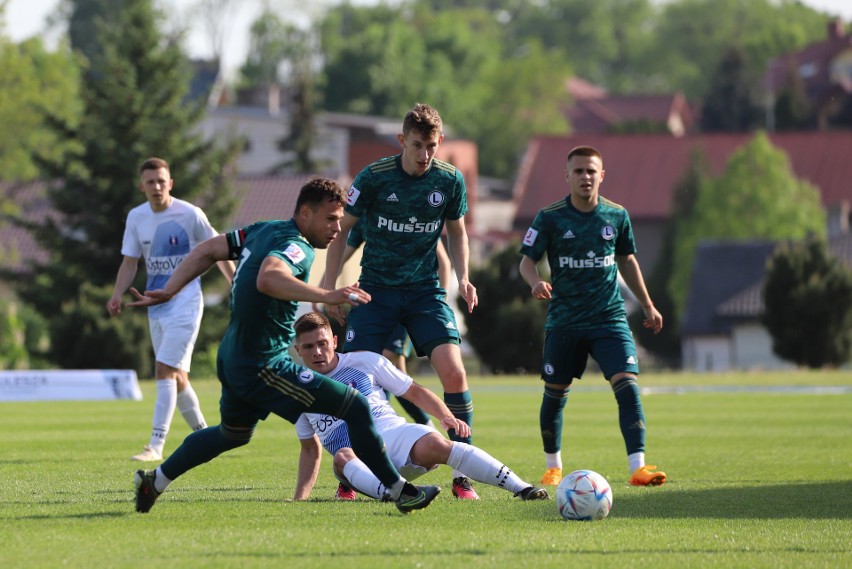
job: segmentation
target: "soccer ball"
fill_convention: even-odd
[[[608,482],[602,475],[590,470],[576,470],[566,475],[556,489],[556,501],[559,513],[567,520],[593,521],[604,519],[610,511],[613,502],[612,491]]]

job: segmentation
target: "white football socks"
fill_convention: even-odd
[[[505,465],[480,448],[461,442],[454,442],[448,459],[447,464],[473,480],[502,488],[514,494],[531,485],[522,480]]]
[[[174,379],[156,379],[157,399],[154,408],[150,446],[162,454],[172,418],[176,407],[177,395],[177,381]]]
[[[376,476],[367,467],[360,459],[355,458],[346,463],[343,469],[343,475],[350,486],[361,493],[376,499],[380,499],[384,496],[386,489]]]
[[[545,453],[546,463],[546,468],[557,468],[562,469],[561,451],[558,451],[554,453]]]
[[[185,421],[193,431],[197,431],[207,427],[204,417],[201,410],[199,400],[191,385],[187,382],[186,387],[181,391],[177,392],[177,407]]]
[[[158,493],[162,493],[168,486],[172,481],[164,475],[160,467],[157,467],[155,472],[154,487]]]
[[[645,466],[645,456],[644,452],[639,452],[628,455],[630,473],[631,475],[638,468]]]

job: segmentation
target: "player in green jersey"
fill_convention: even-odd
[[[381,353],[387,338],[398,323],[405,326],[418,354],[428,356],[442,383],[445,403],[457,418],[471,426],[473,409],[460,350],[460,336],[453,312],[445,300],[446,292],[438,283],[436,247],[443,228],[447,229],[449,255],[457,276],[459,292],[471,312],[478,303],[476,289],[468,280],[469,245],[463,218],[468,208],[464,179],[460,171],[447,163],[434,158],[443,138],[441,117],[435,109],[425,104],[417,104],[405,117],[398,139],[402,153],[371,163],[360,172],[349,190],[341,230],[345,235],[363,217],[365,245],[361,263],[360,285],[371,294],[373,302],[353,308],[349,314],[344,351],[369,351]],[[333,289],[341,267],[345,243],[341,240],[329,246],[323,288]],[[454,470],[453,494],[460,499],[478,499],[469,480]],[[343,323],[343,316],[338,307],[328,311],[331,316]],[[470,437],[458,437],[455,432],[449,432],[451,440],[471,443]]]
[[[659,333],[664,320],[651,301],[635,254],[636,250],[629,215],[624,208],[600,196],[599,188],[605,174],[601,154],[593,147],[581,146],[571,150],[567,156],[566,177],[570,193],[566,198],[540,210],[526,234],[521,249],[520,271],[535,298],[550,301],[546,323],[542,378],[545,383],[540,415],[540,425],[546,458],[546,471],[541,483],[557,485],[562,479],[561,438],[563,411],[573,378],[581,378],[589,355],[595,359],[612,388],[619,408],[619,423],[628,454],[631,485],[662,485],[667,476],[645,462],[645,421],[637,380],[639,370],[636,350],[618,284],[619,273],[642,306],[645,316],[643,326]],[[540,278],[537,264],[546,253],[553,283]]]
[[[293,325],[299,301],[357,305],[370,302],[370,295],[354,285],[327,291],[307,283],[315,248],[326,248],[339,233],[345,194],[335,181],[316,178],[301,188],[292,220],[259,222],[225,235],[219,235],[200,244],[187,256],[161,290],[146,291],[144,296],[132,289],[137,301],[128,306],[152,306],[169,300],[187,284],[220,260],[237,260],[237,266],[232,284],[230,321],[217,355],[217,372],[222,388],[220,403],[221,424],[193,432],[156,471],[138,470],[135,476],[137,512],[148,513],[158,497],[172,481],[191,469],[250,441],[257,423],[273,413],[294,423],[303,412],[321,412],[346,417],[354,450],[383,483],[388,484],[397,506],[404,513],[427,506],[441,490],[436,486],[416,487],[404,480],[388,458],[383,442],[375,428],[367,401],[358,391],[294,363],[287,350],[294,338]]]

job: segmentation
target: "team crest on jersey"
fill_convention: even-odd
[[[525,235],[523,240],[523,244],[527,246],[532,246],[537,238],[538,232],[532,228],[529,228]]]
[[[351,342],[355,338],[355,334],[354,330],[350,328],[346,332],[346,342]]]
[[[360,194],[360,190],[358,190],[353,184],[349,189],[347,193],[347,204],[351,206],[355,204]]]
[[[444,200],[444,196],[441,192],[437,191],[433,191],[433,192],[429,194],[428,199],[429,204],[434,207],[438,207],[442,204]]]
[[[313,373],[309,370],[304,370],[300,372],[298,377],[301,382],[306,384],[311,382],[313,379]]]
[[[290,259],[293,264],[297,264],[305,259],[305,253],[297,244],[291,244],[284,250],[283,255]]]
[[[554,373],[554,368],[551,363],[548,362],[544,364],[544,373],[549,376],[552,376]]]
[[[615,236],[615,231],[613,227],[609,225],[605,225],[601,230],[601,234],[604,239],[608,241],[613,239]]]

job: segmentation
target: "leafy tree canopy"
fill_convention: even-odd
[[[852,359],[852,270],[830,255],[824,242],[816,238],[803,242],[797,242],[781,245],[769,260],[763,294],[765,308],[761,319],[773,338],[773,351],[783,359],[813,368],[842,365]]]
[[[772,240],[801,239],[809,235],[823,235],[825,231],[825,213],[821,207],[819,191],[808,182],[796,178],[786,154],[773,146],[765,133],[758,133],[752,140],[732,155],[723,174],[717,178],[707,178],[697,184],[694,208],[690,214],[677,220],[672,278],[669,282],[669,291],[680,316],[685,305],[696,247],[701,240],[709,239],[746,240],[760,238]]]

